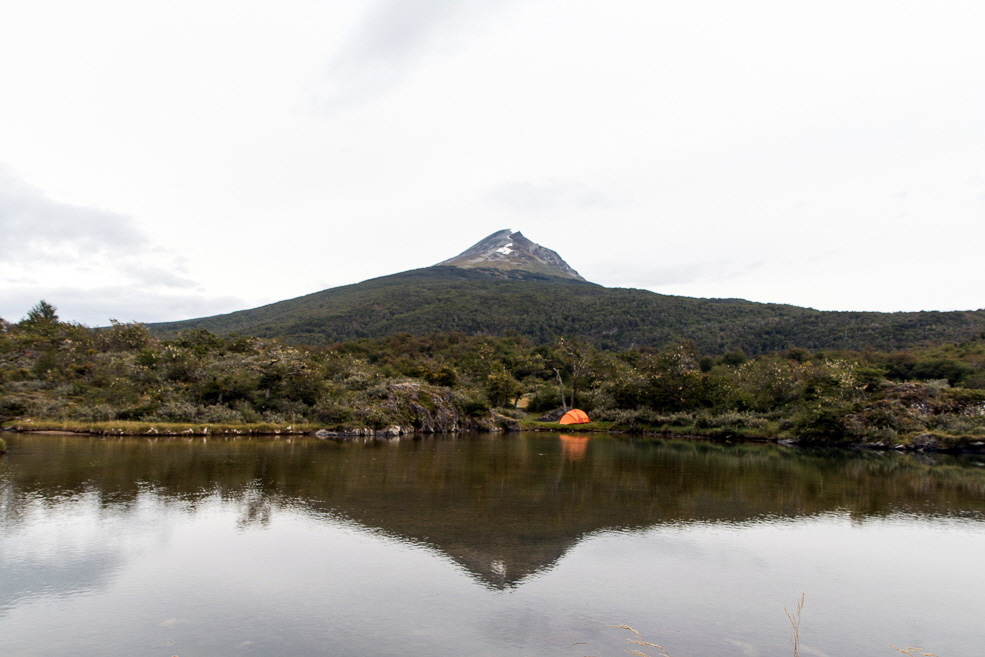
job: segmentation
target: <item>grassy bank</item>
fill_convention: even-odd
[[[892,450],[985,453],[985,436],[981,433],[952,433],[922,429],[917,429],[904,433],[884,433],[872,435],[852,435],[848,434],[816,435],[802,433],[790,419],[767,414],[725,412],[717,415],[706,412],[661,415],[649,413],[629,413],[619,411],[612,413],[601,413],[603,417],[618,417],[613,420],[596,420],[586,424],[562,426],[555,422],[542,422],[531,417],[520,422],[521,430],[581,433],[605,432],[647,437],[699,438],[732,442],[781,442],[795,444]]]
[[[854,441],[842,439],[805,438],[783,428],[783,422],[761,418],[761,422],[748,423],[729,415],[715,419],[705,416],[696,418],[688,413],[660,418],[655,422],[620,422],[601,420],[579,425],[561,425],[556,422],[538,421],[531,416],[518,422],[521,431],[565,433],[609,433],[658,438],[694,438],[732,442],[782,442],[794,444],[831,446],[835,447],[938,452],[985,453],[985,438],[979,434],[959,435],[931,432],[920,432],[899,436],[891,441]],[[263,435],[312,435],[326,425],[311,423],[197,423],[191,422],[93,421],[22,419],[3,424],[3,429],[20,432],[54,432],[96,436],[240,436]],[[0,438],[0,452],[5,448]]]
[[[22,420],[5,424],[4,429],[22,432],[57,432],[87,435],[146,436],[198,436],[221,435],[225,436],[244,435],[300,435],[314,433],[319,427],[315,425],[304,424],[254,423],[210,424],[158,422],[120,421],[86,422],[78,421],[44,420]]]

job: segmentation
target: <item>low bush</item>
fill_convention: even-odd
[[[521,338],[458,334],[400,335],[308,348],[291,347],[268,339],[218,336],[204,331],[190,331],[170,340],[152,337],[143,326],[118,324],[98,331],[59,322],[51,306],[39,307],[30,321],[4,326],[0,336],[0,419],[100,422],[128,421],[212,424],[317,422],[333,427],[452,426],[462,418],[482,419],[494,409],[510,415],[515,400],[523,398],[526,412],[538,414],[575,403],[595,420],[621,430],[758,436],[779,434],[813,440],[875,442],[903,441],[923,431],[974,437],[985,434],[985,390],[971,382],[985,380],[985,339],[894,353],[812,353],[802,349],[748,356],[730,346],[725,356],[702,354],[687,340],[661,348],[644,347],[617,353],[600,351],[579,339],[559,338],[550,344],[534,345]]]

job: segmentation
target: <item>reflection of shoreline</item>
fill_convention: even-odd
[[[514,437],[439,438],[391,443],[342,444],[311,440],[150,441],[139,439],[93,441],[57,436],[25,438],[0,478],[0,526],[15,528],[27,502],[53,507],[78,494],[94,495],[96,506],[126,514],[150,497],[192,512],[215,496],[241,506],[240,526],[262,527],[284,506],[322,518],[345,519],[361,527],[432,548],[456,561],[487,587],[508,588],[549,567],[583,537],[604,530],[633,530],[667,524],[758,522],[764,518],[791,518],[846,511],[856,520],[902,512],[985,518],[985,471],[957,465],[926,466],[909,455],[793,451],[769,446],[723,446],[690,442],[630,442],[567,434],[556,436],[522,434]],[[962,463],[939,458],[938,463]]]

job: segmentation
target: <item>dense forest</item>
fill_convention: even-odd
[[[0,322],[0,418],[8,428],[94,428],[103,430],[167,432],[180,425],[230,431],[298,430],[432,432],[447,430],[534,427],[543,413],[577,406],[592,414],[593,427],[636,432],[692,433],[727,438],[756,437],[923,448],[979,448],[985,440],[985,337],[900,351],[842,351],[793,348],[751,356],[738,349],[721,354],[704,352],[687,338],[663,348],[600,349],[581,338],[561,337],[540,345],[522,336],[482,336],[449,331],[347,340],[322,346],[289,345],[271,338],[215,334],[203,329],[186,330],[166,338],[153,336],[146,326],[130,323],[95,329],[60,321],[53,306],[42,301],[19,323]]]
[[[603,351],[651,347],[663,348],[688,340],[703,354],[721,355],[738,349],[752,356],[797,347],[813,350],[860,349],[896,350],[940,342],[967,340],[985,331],[985,311],[884,313],[820,311],[788,305],[756,303],[737,299],[702,299],[658,294],[646,290],[605,287],[572,279],[520,271],[502,271],[436,266],[378,278],[252,309],[211,317],[148,326],[154,335],[168,337],[197,327],[222,335],[237,334],[276,338],[288,343],[319,346],[361,338],[380,338],[404,332],[419,335],[447,331],[470,335],[521,336],[540,346],[550,344],[563,337],[580,339]]]

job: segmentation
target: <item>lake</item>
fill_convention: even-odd
[[[616,656],[636,648],[657,656],[660,650],[628,644],[627,624],[674,657],[793,655],[789,612],[805,594],[800,630],[801,656],[899,656],[891,646],[919,646],[942,657],[977,657],[985,644],[985,462],[978,457],[801,450],[770,445],[725,445],[683,441],[637,441],[616,437],[521,433],[342,444],[306,438],[156,439],[4,434],[10,451],[0,459],[0,655],[10,657],[71,655],[75,657],[189,657],[345,655],[456,656]]]

